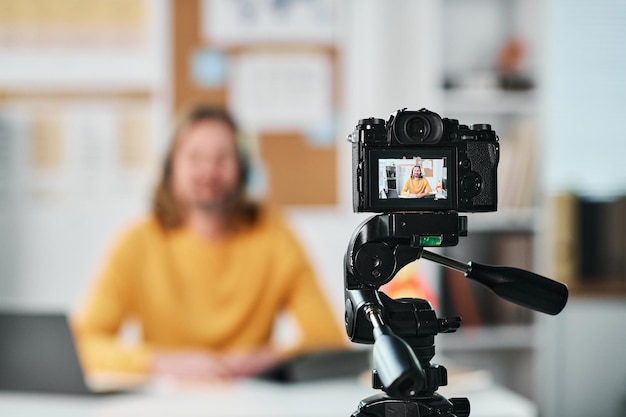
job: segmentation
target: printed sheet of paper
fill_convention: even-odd
[[[232,58],[232,71],[230,79],[230,101],[231,109],[238,117],[243,128],[254,131],[310,131],[319,126],[328,125],[332,119],[332,61],[327,55],[320,53],[301,53],[297,54],[277,53],[247,53]]]
[[[222,0],[204,0],[201,6],[201,25],[203,37],[212,44],[226,45],[231,44],[235,45],[270,42],[285,42],[332,43],[334,39],[334,32],[337,10],[337,3],[333,0],[283,1],[267,0],[244,1]]]
[[[101,102],[86,100],[22,100],[0,107],[2,122],[0,138],[0,159],[4,161],[0,176],[5,196],[18,190],[28,198],[29,204],[65,204],[71,201],[113,201],[117,198],[126,198],[137,193],[143,193],[154,172],[155,146],[152,136],[153,116],[149,104],[143,101],[133,102]]]

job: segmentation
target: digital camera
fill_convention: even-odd
[[[353,204],[355,212],[439,211],[484,212],[497,211],[497,168],[499,160],[499,146],[498,137],[489,124],[461,125],[457,119],[441,118],[437,113],[424,109],[413,111],[401,109],[387,121],[377,118],[360,119],[349,139],[352,143],[353,175]]]

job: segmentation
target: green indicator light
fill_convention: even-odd
[[[440,246],[443,242],[443,236],[439,235],[435,236],[424,236],[420,235],[419,238],[419,246]]]

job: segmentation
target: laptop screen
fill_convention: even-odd
[[[83,394],[88,392],[80,365],[67,318],[64,314],[50,314],[7,312],[0,312],[0,390],[32,391]]]

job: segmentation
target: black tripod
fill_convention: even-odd
[[[555,315],[563,309],[567,301],[568,291],[565,285],[533,273],[515,268],[488,266],[470,262],[466,264],[425,250],[424,246],[455,246],[459,238],[467,234],[467,219],[455,212],[391,213],[377,215],[362,223],[352,236],[345,260],[346,329],[351,342],[373,344],[373,387],[385,391],[361,401],[353,417],[425,417],[430,416],[463,417],[469,416],[470,405],[467,398],[455,398],[447,399],[436,392],[439,387],[447,384],[446,368],[429,363],[435,354],[434,336],[440,333],[453,332],[460,327],[460,317],[437,318],[429,302],[421,299],[392,299],[377,289],[390,281],[402,267],[421,257],[464,272],[466,276],[487,286],[501,297],[520,305],[542,312]]]

